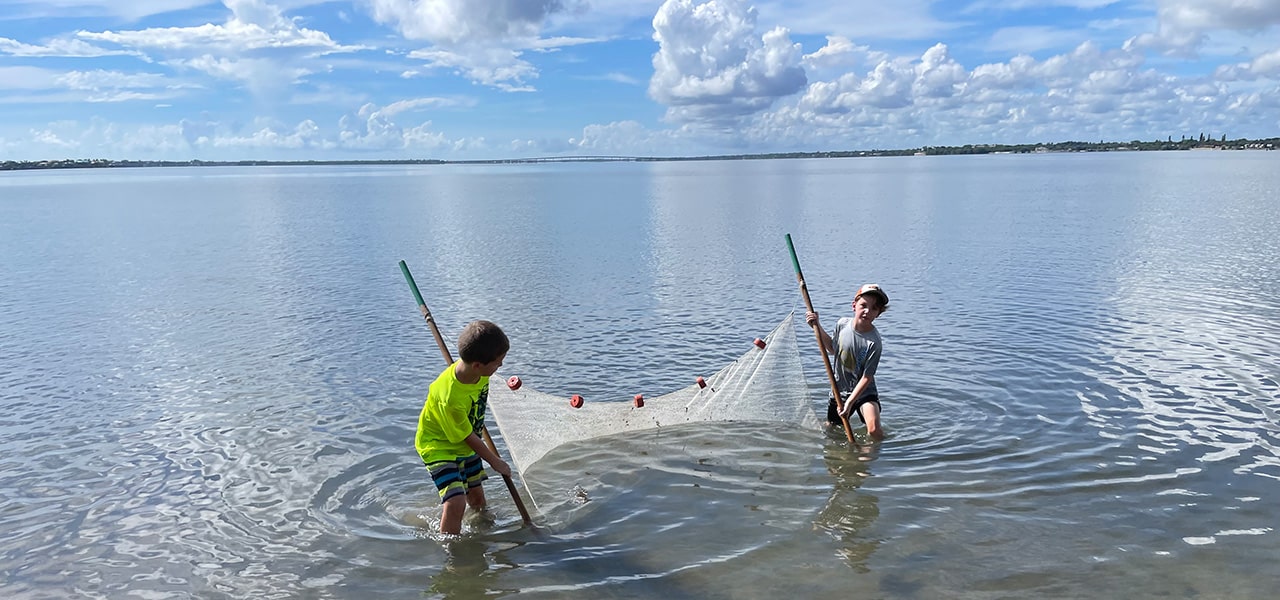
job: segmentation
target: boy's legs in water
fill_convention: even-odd
[[[454,495],[443,502],[443,506],[441,522],[441,532],[447,534],[458,535],[461,531],[462,520],[465,510],[467,502],[463,495]]]
[[[475,516],[473,523],[478,523],[486,525],[492,525],[496,519],[492,512],[487,510],[487,504],[483,487],[477,486],[468,490],[467,497],[467,503],[474,512]]]
[[[483,487],[478,486],[468,489],[465,495],[454,495],[444,502],[441,523],[441,532],[447,534],[460,534],[463,520],[467,506],[469,506],[478,513],[487,515],[486,508],[486,500]]]
[[[460,534],[464,515],[469,504],[477,512],[483,512],[486,503],[482,483],[486,478],[480,458],[474,455],[456,460],[442,461],[429,465],[433,480],[436,484],[440,494],[443,498],[440,527],[443,534]]]
[[[483,487],[477,485],[477,486],[468,489],[466,496],[467,503],[473,510],[480,511],[484,510],[486,507],[486,499]]]
[[[865,401],[857,407],[858,415],[866,425],[869,436],[878,440],[884,438],[884,431],[880,419],[880,408],[878,397],[872,396],[873,400]],[[843,424],[837,411],[835,400],[829,397],[826,423],[828,428]]]
[[[884,433],[880,420],[880,411],[879,402],[871,401],[862,404],[859,408],[859,413],[867,427],[867,431],[869,436],[875,439],[883,439]]]

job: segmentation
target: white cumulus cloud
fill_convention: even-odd
[[[1270,34],[1280,25],[1280,3],[1276,0],[1155,0],[1158,7],[1157,14],[1158,26],[1156,31],[1139,35],[1129,40],[1128,46],[1157,49],[1173,55],[1188,55],[1195,52],[1212,32],[1223,31]]]
[[[394,103],[385,107],[370,103],[365,104],[353,114],[343,116],[339,123],[338,143],[341,148],[359,150],[425,150],[445,148],[454,143],[442,133],[432,130],[432,121],[425,120],[413,125],[404,125],[393,120],[397,115],[424,106],[440,104],[440,99],[417,99]]]
[[[1273,79],[1280,80],[1280,49],[1278,49],[1258,56],[1249,62],[1232,64],[1220,66],[1215,72],[1215,78],[1221,81],[1252,81],[1260,79]]]
[[[512,92],[526,92],[535,90],[525,81],[538,77],[537,69],[531,64],[519,58],[519,51],[501,47],[473,48],[464,52],[456,52],[439,49],[414,50],[408,57],[424,61],[426,70],[441,69],[452,71],[472,81]],[[404,77],[416,77],[425,73],[425,70],[411,70],[404,73]]]
[[[300,80],[315,69],[322,68],[315,60],[328,54],[354,52],[365,48],[338,44],[325,32],[299,26],[295,20],[285,17],[279,8],[262,0],[223,0],[231,15],[222,24],[206,23],[198,26],[149,28],[140,30],[104,31],[80,31],[75,34],[79,39],[122,47],[168,65],[192,69],[216,78],[243,82],[252,91],[259,94],[277,93]]]
[[[668,117],[674,120],[713,120],[750,114],[767,108],[777,99],[791,95],[802,89],[807,81],[801,62],[803,55],[799,44],[792,43],[786,29],[777,26],[759,37],[756,33],[756,12],[742,0],[666,0],[653,19],[654,39],[660,46],[653,58],[654,73],[650,82],[649,93],[652,98],[670,107]]]
[[[550,49],[587,42],[577,38],[545,38],[541,35],[553,17],[586,9],[576,0],[488,0],[481,2],[470,0],[367,0],[375,21],[391,27],[410,40],[429,42],[432,46],[412,52],[409,57],[424,60],[429,68],[451,69],[472,81],[510,91],[530,91],[528,82],[538,76],[537,68],[522,58],[525,51]],[[406,75],[419,75],[419,71],[410,71]]]
[[[11,38],[0,37],[0,54],[6,54],[19,57],[67,57],[88,58],[118,55],[138,55],[134,52],[118,50],[108,50],[87,43],[82,40],[69,38],[56,38],[39,45],[20,42]]]
[[[207,23],[199,26],[155,28],[127,31],[77,32],[81,39],[110,43],[143,51],[172,52],[196,51],[203,52],[215,51],[221,54],[261,51],[297,49],[316,54],[357,51],[362,47],[340,45],[323,32],[299,27],[292,21],[283,17],[278,9],[254,0],[226,0],[226,4],[234,13],[224,24]]]

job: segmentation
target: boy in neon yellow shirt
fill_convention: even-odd
[[[460,335],[457,344],[459,359],[444,370],[429,386],[429,392],[420,415],[415,441],[415,447],[431,474],[442,502],[441,533],[459,535],[466,506],[471,506],[473,510],[483,510],[486,504],[482,482],[487,478],[481,459],[502,475],[510,476],[510,467],[486,445],[480,436],[483,427],[488,396],[489,379],[503,363],[510,346],[508,338],[498,326],[488,321],[474,321],[466,326]]]

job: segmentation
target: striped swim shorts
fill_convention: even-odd
[[[461,494],[465,494],[467,490],[481,486],[487,478],[480,458],[476,453],[466,457],[461,457],[455,460],[434,462],[426,465],[438,490],[442,503],[452,497]]]

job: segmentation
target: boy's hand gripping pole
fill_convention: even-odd
[[[847,438],[850,443],[854,443],[853,437],[848,418],[843,415],[843,404],[828,354],[826,346],[823,342],[822,335],[818,325],[812,325],[821,353],[825,369],[831,389]],[[808,312],[814,312],[812,304],[791,237],[789,233],[785,237],[802,296]]]
[[[447,366],[452,365],[454,361],[434,320],[409,270],[405,261],[401,260],[399,266],[418,304],[419,310],[423,315],[430,328]],[[503,479],[525,525],[533,527],[533,522],[511,477],[503,474]],[[486,427],[482,427],[483,437],[487,445],[494,454],[499,455],[496,446]]]

